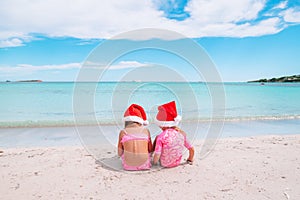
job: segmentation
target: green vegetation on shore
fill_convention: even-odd
[[[279,78],[263,79],[256,80],[252,81],[248,81],[249,83],[252,82],[259,82],[263,83],[268,82],[300,82],[300,75],[294,75],[290,76],[284,76]]]
[[[42,82],[42,80],[27,80],[13,81],[8,80],[6,81],[7,83],[12,82]]]

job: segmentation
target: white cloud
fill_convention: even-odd
[[[282,14],[284,18],[285,21],[287,22],[296,23],[300,23],[300,8],[297,9],[291,8],[289,9],[288,9],[282,12]]]
[[[0,72],[3,73],[9,74],[14,73],[33,73],[38,71],[53,70],[61,70],[74,69],[78,69],[81,67],[81,63],[67,63],[69,64],[53,65],[41,65],[37,66],[26,64],[19,64],[16,66],[0,66]]]
[[[287,6],[288,1],[286,1],[288,0],[281,2],[276,6],[272,9],[285,9]]]
[[[206,23],[210,24],[215,23],[221,23],[236,22],[246,20],[251,20],[256,18],[259,12],[264,6],[266,0],[231,0],[230,2],[227,0],[209,0],[211,1],[203,0],[192,0],[188,5],[186,9],[192,16],[193,20],[204,24]]]
[[[29,1],[31,0],[2,0],[0,3],[0,35],[1,47],[22,45],[31,33],[38,33],[53,37],[67,36],[85,39],[94,38],[109,38],[123,32],[144,28],[156,28],[172,30],[180,33],[189,37],[216,36],[226,36],[237,37],[252,36],[276,33],[280,30],[278,26],[279,21],[273,20],[278,23],[258,23],[249,25],[249,21],[257,19],[258,14],[265,6],[266,0],[224,0],[190,0],[185,10],[190,13],[190,17],[182,21],[178,21],[166,18],[164,12],[158,9],[159,4],[164,2],[157,0],[107,0],[103,1],[93,0],[78,0],[74,1],[68,0],[63,1],[57,0]],[[294,13],[286,13],[285,18],[290,21],[298,21],[298,15]],[[140,35],[137,39],[146,39],[151,36]],[[259,33],[252,30],[257,30],[259,27]],[[283,7],[283,4],[278,6]]]
[[[22,43],[29,41],[30,41],[34,38],[26,34],[24,34],[20,32],[13,31],[3,30],[0,29],[0,48],[7,47],[16,47],[25,45]],[[0,23],[1,25],[1,21]]]
[[[256,36],[259,36],[267,34],[273,34],[278,32],[282,30],[282,29],[275,27],[280,23],[280,19],[276,17],[272,18],[270,18],[259,22],[258,24],[254,25],[245,24],[244,26],[235,27],[234,32],[238,32],[241,34],[241,38],[243,36],[253,36],[253,34],[254,32]]]
[[[17,38],[12,38],[10,39],[0,40],[0,48],[7,47],[14,47],[23,46],[23,41],[21,39]]]
[[[150,64],[142,63],[135,61],[122,61],[117,64],[113,65],[112,64],[109,68],[109,70],[113,70],[128,69],[132,68],[145,67],[153,66]]]
[[[120,61],[119,63],[107,66],[102,63],[97,63],[89,61],[86,61],[83,66],[88,69],[95,69],[95,70],[99,69],[114,70],[129,69],[141,67],[150,67],[154,65],[150,63],[141,63],[137,61]]]
[[[113,40],[120,39],[126,39],[136,41],[138,41],[150,39],[155,39],[174,40],[184,38],[185,36],[181,34],[175,33],[172,31],[166,31],[163,29],[158,29],[144,28],[146,29],[141,29],[137,31],[138,30],[126,32],[111,38],[109,39],[115,39]]]
[[[58,70],[60,71],[64,70],[75,69],[79,69],[83,66],[82,65],[81,63],[66,63],[68,64],[52,65],[38,65],[38,66],[27,64],[19,64],[16,66],[0,66],[0,73],[5,74],[11,74],[20,73],[27,74],[34,73],[40,71],[46,71],[50,70],[54,72]],[[107,70],[114,70],[129,69],[141,67],[150,67],[154,65],[150,63],[141,63],[137,61],[122,61],[118,63],[111,65],[107,67],[100,64],[88,62],[83,65],[87,67],[90,69],[102,69],[107,68]]]

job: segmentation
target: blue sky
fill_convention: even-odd
[[[46,0],[38,2],[23,0],[2,0],[0,4],[0,81],[11,80],[40,79],[47,81],[72,81],[76,80],[81,65],[89,55],[98,45],[112,37],[127,31],[146,28],[155,28],[175,31],[195,41],[203,47],[215,64],[223,81],[244,81],[262,78],[268,78],[286,75],[300,74],[300,1],[288,0],[233,0],[229,2],[225,0],[192,0],[188,1],[158,0],[124,0],[120,1],[114,0],[105,1],[87,0],[70,1]],[[165,65],[186,74],[189,80],[197,80],[184,61],[180,60],[169,53],[149,49],[131,53],[121,57],[112,64],[113,71],[107,73],[105,80],[118,80],[128,70],[145,67],[150,64]],[[151,38],[140,38],[138,42],[144,40],[151,40]],[[173,40],[169,38],[162,38],[168,40]]]

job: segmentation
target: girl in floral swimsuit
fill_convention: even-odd
[[[186,133],[178,128],[177,126],[180,120],[181,120],[181,116],[177,115],[177,113],[175,101],[173,101],[158,107],[159,112],[156,117],[156,122],[160,127],[164,131],[159,134],[156,138],[154,142],[154,153],[153,164],[157,164],[160,159],[160,164],[164,167],[175,167],[179,165],[181,161],[182,157],[182,153],[185,146],[189,151],[189,156],[187,160],[188,164],[192,164],[194,155],[194,149],[187,139],[186,137]]]
[[[118,155],[121,156],[123,168],[126,170],[145,170],[151,168],[150,155],[151,150],[152,152],[152,144],[149,130],[143,126],[148,124],[146,119],[146,115],[144,109],[140,106],[136,104],[132,104],[126,111],[123,119],[125,122],[125,128],[119,132]]]

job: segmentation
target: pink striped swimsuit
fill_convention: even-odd
[[[160,154],[160,162],[163,167],[175,167],[179,165],[181,161],[182,157],[182,153],[185,146],[188,149],[192,148],[191,144],[188,142],[186,136],[185,136],[176,130],[169,128],[171,129],[167,129],[157,136],[156,140],[155,153],[156,154]]]
[[[131,166],[126,164],[126,161],[124,157],[124,151],[121,157],[122,159],[122,164],[124,169],[127,170],[146,170],[151,168],[151,160],[149,152],[148,154],[148,158],[145,163],[141,164],[143,165],[135,166]],[[130,134],[128,133],[124,130],[125,134],[126,133],[122,138],[121,143],[124,144],[124,142],[130,141],[133,140],[142,140],[149,141],[149,139],[147,135],[143,133],[134,134]],[[137,155],[140,153],[135,153],[133,154]]]

